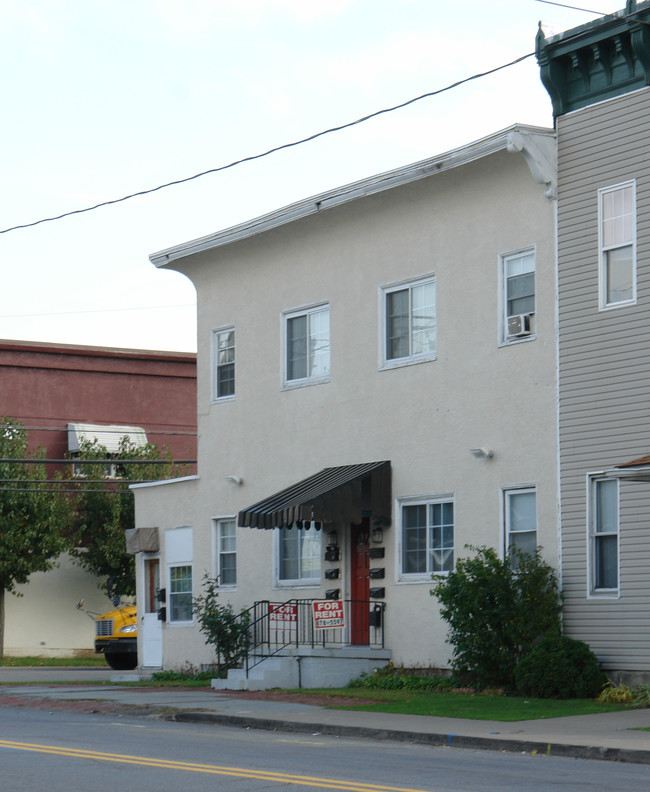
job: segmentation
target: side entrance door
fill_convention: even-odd
[[[352,524],[350,537],[351,545],[350,560],[351,604],[350,618],[351,624],[351,645],[369,645],[369,639],[369,531],[369,518],[364,517],[361,524]]]
[[[143,655],[138,664],[142,667],[155,668],[162,668],[162,622],[158,618],[158,611],[160,604],[158,597],[158,592],[160,588],[160,558],[144,558],[144,611],[141,625],[142,629],[142,639],[141,643]]]

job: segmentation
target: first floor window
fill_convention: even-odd
[[[385,362],[407,362],[435,357],[436,347],[436,297],[435,280],[431,278],[384,290]]]
[[[591,567],[592,589],[596,591],[613,591],[618,589],[618,550],[619,528],[619,485],[617,480],[601,480],[597,479],[592,481],[591,528]]]
[[[535,555],[537,547],[537,525],[536,492],[534,488],[505,491],[506,548],[507,552],[517,551],[531,555]]]
[[[402,575],[425,575],[452,571],[454,563],[454,505],[452,500],[443,500],[439,501],[415,503],[402,506],[401,515],[402,547]]]
[[[217,537],[217,572],[220,586],[235,586],[237,582],[236,555],[236,523],[235,519],[221,519],[216,521]]]
[[[320,306],[307,310],[286,315],[285,331],[286,339],[286,361],[285,382],[293,382],[313,383],[328,380],[330,372],[330,315],[329,306]]]
[[[215,398],[219,399],[235,395],[235,331],[233,327],[215,331],[214,337],[215,371]]]
[[[170,577],[169,592],[169,622],[192,621],[192,565],[182,565],[180,566],[171,566],[169,572]]]
[[[279,572],[278,577],[281,582],[310,583],[316,583],[320,581],[321,556],[321,534],[312,523],[309,529],[296,527],[279,529]]]
[[[635,182],[630,182],[599,190],[600,291],[600,307],[604,308],[636,302],[635,252],[636,242],[636,227]]]

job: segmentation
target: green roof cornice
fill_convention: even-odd
[[[536,40],[536,53],[542,81],[552,99],[553,113],[557,116],[650,85],[650,0],[639,3],[634,0],[628,0],[625,9],[559,35],[546,38],[540,26]]]

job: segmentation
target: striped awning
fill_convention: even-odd
[[[391,524],[391,466],[389,461],[376,462],[325,468],[319,472],[239,512],[238,526],[269,529],[296,526],[301,527],[303,523],[360,523],[363,516],[369,516],[374,524],[386,526]]]

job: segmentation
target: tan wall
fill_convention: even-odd
[[[557,562],[554,210],[520,156],[501,152],[455,169],[332,209],[249,239],[183,260],[178,267],[194,280],[199,296],[198,356],[199,456],[200,481],[179,491],[178,485],[138,492],[138,524],[152,524],[152,512],[165,524],[194,525],[196,567],[209,569],[213,557],[211,517],[230,515],[327,466],[386,460],[393,464],[393,498],[450,493],[455,497],[455,554],[465,554],[464,544],[503,546],[501,487],[533,483],[538,489],[539,539],[550,562]],[[386,644],[398,664],[447,666],[446,629],[429,594],[432,582],[399,583],[398,538],[395,525],[385,531]],[[379,293],[382,285],[435,272],[437,286],[438,346],[436,361],[379,371]],[[331,328],[331,380],[325,384],[291,390],[282,390],[281,312],[322,301],[329,301]],[[535,245],[537,256],[537,339],[500,347],[498,335],[499,254]],[[288,599],[295,591],[274,587],[273,531],[239,528],[238,533],[238,591],[228,594],[237,608],[258,599]],[[230,323],[236,326],[236,399],[222,403],[211,403],[210,330]],[[183,641],[166,633],[165,664],[179,663]],[[468,450],[485,445],[496,452],[492,460],[475,459]],[[317,597],[333,584],[325,580],[320,588],[299,591],[301,596]],[[225,479],[229,474],[244,479],[240,488]]]

